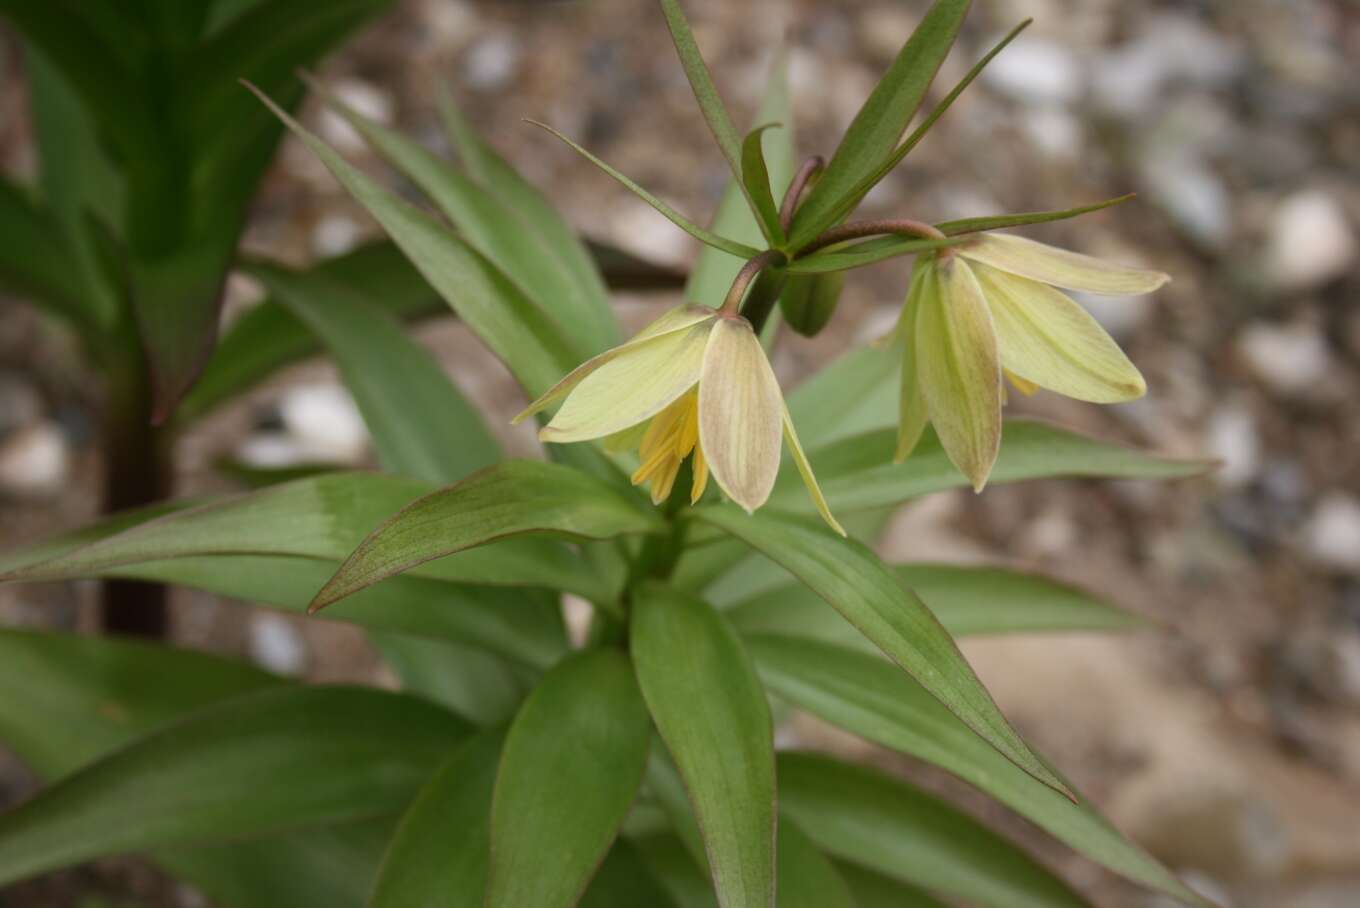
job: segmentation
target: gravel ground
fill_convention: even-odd
[[[895,517],[883,546],[894,558],[1010,561],[1081,582],[1158,621],[1159,631],[1121,639],[1069,636],[969,641],[966,651],[1015,723],[1128,832],[1222,903],[1247,908],[1360,905],[1360,383],[1360,71],[1360,8],[1347,0],[1209,0],[1129,4],[1105,0],[980,0],[940,80],[947,87],[1018,18],[1037,19],[891,178],[869,196],[862,213],[935,219],[1076,205],[1136,189],[1138,202],[1027,235],[1172,273],[1173,283],[1151,298],[1091,302],[1094,311],[1142,368],[1152,389],[1144,401],[1101,409],[1042,394],[1015,408],[1177,455],[1207,454],[1223,461],[1215,476],[1179,484],[1056,482],[936,496]],[[520,118],[544,118],[696,218],[711,210],[726,178],[657,15],[636,0],[555,3],[407,0],[321,69],[322,79],[359,107],[440,148],[433,90],[448,82],[473,121],[586,232],[682,266],[697,253],[689,238]],[[827,153],[926,5],[916,0],[849,2],[689,0],[686,6],[719,85],[740,122],[752,115],[771,50],[785,34],[791,50],[799,154]],[[90,433],[94,390],[68,339],[20,305],[0,309],[0,548],[88,520],[97,480]],[[183,493],[228,488],[210,465],[220,455],[279,444],[361,464],[370,456],[364,431],[328,364],[300,365],[200,427],[177,451]],[[322,678],[382,678],[382,668],[356,631],[177,593],[176,636],[188,644],[249,653],[267,664]],[[376,231],[302,148],[288,144],[271,174],[246,243],[252,250],[297,262],[342,251]],[[819,338],[784,342],[775,365],[787,385],[886,326],[900,303],[907,266],[898,262],[851,276],[839,319]],[[1158,905],[942,777],[799,718],[790,733],[910,772],[1023,838],[1105,907]],[[77,906],[79,892],[136,893],[133,904],[200,905],[133,862],[114,861],[17,889],[6,905]],[[510,414],[519,400],[506,375],[454,324],[430,324],[420,333],[487,412]],[[89,628],[90,588],[0,588],[0,622]],[[18,47],[0,36],[0,162],[12,175],[32,172]],[[310,120],[347,153],[383,174],[352,135],[313,110]],[[0,799],[26,788],[19,766],[0,761]],[[633,324],[667,301],[623,299],[620,311]],[[249,303],[251,288],[234,281],[231,311]],[[531,437],[506,430],[515,451],[532,451]]]

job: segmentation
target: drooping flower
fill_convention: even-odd
[[[1085,402],[1110,403],[1136,399],[1147,391],[1143,377],[1098,322],[1058,288],[1119,296],[1152,292],[1170,280],[1164,273],[1125,267],[1023,238],[987,233],[974,241],[918,260],[897,332],[906,349],[902,368],[897,461],[903,460],[916,446],[927,422],[934,425],[946,454],[979,492],[985,484],[1000,449],[1005,376],[1025,395],[1042,387]]]
[[[700,305],[688,305],[669,311],[630,340],[583,363],[514,418],[516,423],[562,399],[562,406],[538,435],[545,442],[566,443],[611,437],[633,440],[640,433],[640,466],[632,477],[633,484],[650,483],[653,502],[660,503],[669,496],[685,457],[693,456],[691,502],[699,501],[711,476],[728,498],[750,512],[767,502],[778,472],[783,438],[821,516],[838,532],[845,533],[830,512],[797,437],[772,368],[748,320]]]

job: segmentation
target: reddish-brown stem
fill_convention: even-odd
[[[945,239],[946,235],[930,224],[912,219],[880,219],[846,224],[828,230],[797,252],[799,256],[805,256],[822,249],[849,240],[884,235],[902,235],[915,236],[927,239]]]
[[[719,311],[722,315],[735,316],[739,312],[742,300],[751,282],[767,266],[784,264],[788,257],[778,250],[767,250],[748,260],[737,274]]]
[[[820,156],[811,156],[804,161],[794,176],[783,198],[779,215],[779,220],[782,228],[787,235],[795,213],[802,196],[811,179],[825,167],[825,160]]]

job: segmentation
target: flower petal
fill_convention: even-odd
[[[610,349],[584,362],[566,376],[512,419],[512,424],[517,424],[567,395],[589,375],[605,364],[655,338],[691,327],[715,316],[715,311],[708,307],[695,304],[686,304],[668,311],[624,344]]]
[[[700,442],[712,476],[729,498],[751,513],[767,500],[776,478],[780,460],[782,415],[784,408],[781,391],[762,347],[747,321],[739,318],[722,318],[714,325],[705,354],[699,388]]]
[[[791,455],[820,515],[829,526],[844,538],[848,534],[832,514],[822,492],[799,440],[787,407],[784,406],[782,419],[784,436],[789,445]]]
[[[539,433],[540,440],[559,443],[588,440],[618,432],[656,414],[693,387],[699,379],[708,335],[714,324],[710,321],[679,330],[675,330],[633,345],[585,376],[571,392],[552,420]]]
[[[1009,273],[1066,289],[1109,295],[1133,295],[1149,293],[1168,283],[1171,277],[1161,272],[1126,267],[1017,236],[987,233],[974,242],[956,248],[959,255]]]
[[[983,294],[968,264],[955,256],[940,263],[922,295],[917,322],[918,375],[931,420],[950,459],[971,482],[976,492],[982,489],[998,453],[1001,439],[1001,372],[995,332]]]
[[[974,271],[990,306],[1003,366],[1017,377],[1075,399],[1096,403],[1112,403],[1139,398],[1146,392],[1146,383],[1138,370],[1095,319],[1071,299],[1053,287],[978,264]]]
[[[914,450],[928,421],[928,414],[919,379],[916,337],[916,324],[921,304],[921,297],[928,286],[931,293],[938,293],[938,286],[933,277],[933,266],[918,259],[901,317],[898,333],[903,342],[900,383],[898,436],[894,459],[899,464]]]

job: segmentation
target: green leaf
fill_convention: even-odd
[[[1108,604],[1081,589],[1039,575],[1005,568],[935,564],[904,564],[891,567],[899,582],[920,597],[952,635],[1131,630],[1146,626],[1143,618]],[[725,614],[738,630],[747,634],[770,633],[813,638],[857,648],[872,648],[868,641],[809,589],[796,583],[767,589],[732,606]]]
[[[690,26],[676,0],[661,0],[662,11],[681,62],[704,117],[722,153],[728,162],[734,176],[740,179],[742,175],[740,139],[720,98],[707,67],[699,51]]]
[[[555,136],[650,205],[673,223],[702,243],[743,259],[748,259],[760,253],[759,249],[731,240],[698,226],[632,180],[585,149],[554,128],[536,121],[528,120],[531,124],[539,127]]]
[[[473,406],[457,390],[428,350],[408,338],[394,319],[359,293],[320,274],[303,275],[277,266],[258,265],[247,270],[321,339],[333,356],[371,432],[383,465],[394,472],[433,482],[452,482],[499,459],[500,449]]]
[[[842,355],[795,387],[786,399],[790,414],[807,449],[813,453],[812,459],[821,481],[821,462],[817,450],[832,441],[896,422],[897,413],[898,377],[901,359],[901,347],[879,344],[854,349]]]
[[[499,731],[482,733],[464,742],[421,790],[403,816],[387,850],[368,908],[482,908],[489,854],[489,814],[503,736]]]
[[[121,530],[121,519],[95,531],[76,533],[77,542],[97,535],[91,544],[73,548],[65,538],[8,557],[0,582],[35,582],[104,576],[132,565],[203,556],[266,555],[306,558],[335,563],[342,562],[373,527],[432,488],[416,480],[362,473],[338,473],[299,481],[248,494],[221,499],[154,519],[146,519],[155,513],[134,515],[135,525],[105,536],[107,530]],[[496,585],[547,587],[571,591],[590,599],[610,600],[614,595],[568,547],[547,538],[510,539],[420,568],[420,575],[447,580]]]
[[[574,906],[612,842],[642,780],[651,735],[645,706],[625,655],[614,649],[592,649],[566,660],[544,676],[524,704],[509,731],[498,772],[491,811],[490,863],[485,906],[531,906],[542,908]]]
[[[846,246],[835,247],[792,262],[784,268],[789,274],[824,274],[830,272],[838,272],[866,266],[897,257],[957,245],[959,241],[947,239],[925,239],[902,236],[891,236],[872,239]]]
[[[558,608],[551,598],[525,590],[466,585],[413,576],[403,576],[357,593],[325,610],[318,618],[356,623],[374,630],[413,636],[437,642],[463,644],[486,649],[525,667],[545,668],[560,658],[566,646]],[[111,576],[148,580],[207,591],[221,596],[267,605],[302,614],[314,595],[335,572],[339,562],[280,556],[225,555],[192,557],[142,563],[108,571]]]
[[[644,509],[635,498],[598,479],[568,467],[536,461],[509,461],[476,474],[457,484],[418,499],[368,535],[314,599],[312,609],[321,608],[380,581],[429,561],[519,534],[552,532],[580,539],[602,539],[628,533],[660,532],[663,523],[653,510]]]
[[[0,698],[0,739],[42,778],[59,777],[192,710],[237,695],[278,687],[286,682],[248,664],[208,654],[137,642],[0,628],[0,687],[9,691],[25,690],[27,695]]]
[[[654,874],[643,857],[626,838],[616,840],[579,903],[582,908],[654,908],[675,908],[675,903],[666,889]]]
[[[781,816],[778,827],[778,882],[779,904],[782,908],[856,908],[856,901],[845,880],[834,865],[796,824]]]
[[[819,180],[810,190],[795,216],[789,239],[790,248],[799,249],[847,214],[863,195],[853,195],[858,183],[892,152],[922,101],[937,71],[952,46],[971,0],[937,0],[908,41],[856,116]]]
[[[695,518],[717,526],[774,560],[829,603],[904,670],[910,674],[984,740],[1038,780],[1065,794],[1067,788],[1030,750],[1005,719],[944,628],[918,598],[901,586],[885,565],[863,543],[843,537],[810,520],[779,515],[768,510],[749,516],[727,507],[710,507],[694,510]]]
[[[852,191],[845,195],[846,204],[836,209],[837,217],[845,216],[864,195],[892,171],[919,143],[938,120],[996,56],[1027,27],[1033,22],[1027,18],[1016,26],[984,55],[940,102],[932,110],[912,134],[876,167],[862,178]]]
[[[777,244],[783,242],[783,230],[780,224],[778,204],[773,197],[769,175],[762,146],[763,134],[767,129],[782,128],[782,124],[775,123],[758,126],[748,133],[742,144],[741,177],[746,193],[759,219],[761,227],[770,243]]]
[[[860,866],[846,862],[836,862],[837,869],[850,888],[859,908],[901,908],[908,905],[912,908],[949,908],[945,904],[917,888]]]
[[[618,288],[597,251],[584,242],[540,190],[526,179],[475,132],[455,107],[449,90],[441,86],[437,97],[440,113],[450,140],[470,176],[496,197],[504,208],[519,213],[527,225],[542,236],[545,247],[563,263],[589,304],[583,308],[583,316],[594,325],[601,347],[613,347],[619,342],[618,325],[610,305],[607,285]]]
[[[657,833],[631,839],[632,844],[678,908],[719,908],[711,883],[695,862],[684,845],[674,834]]]
[[[896,430],[882,429],[838,441],[810,453],[821,487],[833,510],[838,512],[897,503],[935,491],[966,486],[968,481],[952,466],[932,429],[927,430],[909,458],[899,465],[892,462]],[[1036,420],[1012,419],[1004,424],[1000,453],[988,479],[989,485],[1052,477],[1083,477],[1137,479],[1173,479],[1203,474],[1213,467],[1210,461],[1171,458],[1088,436]],[[810,512],[812,506],[804,504],[805,493],[794,476],[781,477],[769,499],[772,506]]]
[[[1158,862],[1124,838],[1085,800],[1075,803],[1040,785],[983,743],[919,685],[879,659],[825,643],[774,636],[748,639],[762,678],[771,691],[801,707],[859,735],[942,767],[1008,806],[1071,847],[1122,876],[1192,904],[1201,903]],[[787,780],[781,763],[781,784]],[[810,832],[824,828],[808,826]]]
[[[107,144],[100,140],[95,114],[86,108],[69,82],[35,46],[25,48],[24,66],[38,157],[39,179],[44,209],[61,225],[71,246],[71,254],[64,263],[67,272],[62,281],[82,290],[77,303],[92,325],[108,328],[116,321],[122,301],[98,262],[96,246],[90,234],[92,221],[108,224],[119,223],[123,207],[123,178],[109,157]],[[7,226],[5,235],[14,235]]]
[[[186,881],[220,908],[314,908],[319,904],[331,908],[363,908],[374,881],[384,849],[391,836],[395,818],[385,817],[375,820],[312,828],[222,845],[159,849],[152,859],[172,876]]]
[[[780,307],[786,321],[791,329],[806,337],[816,336],[828,324],[838,305],[846,276],[842,271],[828,274],[790,278],[780,298]]]
[[[88,330],[91,319],[84,300],[80,274],[70,267],[74,253],[57,222],[32,200],[27,192],[6,180],[0,179],[0,229],[6,239],[0,246],[0,290],[50,308],[55,313],[74,322],[77,327]]]
[[[426,279],[469,327],[508,367],[531,397],[541,394],[577,364],[559,328],[547,314],[525,297],[508,278],[442,225],[361,173],[256,89],[251,89],[321,160],[352,196],[366,208],[378,221]]]
[[[537,678],[537,672],[487,650],[464,645],[388,633],[369,633],[369,639],[400,679],[402,689],[443,706],[483,728],[502,726],[510,720]]]
[[[321,346],[313,332],[275,299],[267,298],[237,319],[227,328],[202,374],[176,410],[176,421],[186,424],[256,385],[284,367],[320,352]],[[330,282],[343,284],[395,317],[405,320],[448,311],[447,307],[391,241],[377,241],[323,262],[304,272],[304,277],[319,276]]]
[[[781,53],[773,62],[756,119],[757,123],[779,122],[785,124],[784,128],[769,135],[762,145],[772,193],[782,199],[793,176],[793,113],[790,101],[786,56]],[[690,273],[685,292],[686,299],[715,307],[720,304],[741,267],[749,256],[735,256],[710,246],[703,247]],[[764,241],[762,230],[745,196],[740,179],[729,180],[710,225],[711,230],[749,245],[761,245]]]
[[[636,593],[630,631],[632,654],[642,691],[657,727],[677,765],[701,829],[720,904],[725,908],[773,905],[775,881],[775,789],[771,719],[764,693],[736,634],[710,606],[663,587],[649,585]]]
[[[48,780],[67,774],[154,729],[202,707],[245,693],[282,686],[287,683],[248,664],[208,654],[125,640],[80,637],[16,630],[0,630],[0,686],[10,690],[31,687],[30,696],[6,698],[0,705],[0,739],[41,777]],[[319,900],[336,908],[361,908],[393,825],[386,819],[311,829],[225,845],[156,850],[154,860],[226,908],[312,908]]]
[[[785,752],[779,758],[781,809],[796,820],[818,846],[839,858],[918,885],[947,897],[990,908],[1087,908],[1088,904],[1068,888],[1066,884],[1001,837],[953,807],[903,782],[866,768],[846,764],[821,755]]]
[[[1085,206],[1057,211],[1049,211],[970,218],[946,222],[935,226],[948,236],[956,236],[983,231],[1002,229],[1039,223],[1044,223],[1068,219],[1117,205],[1136,198],[1136,192]]]
[[[515,283],[562,327],[578,357],[583,359],[614,345],[618,332],[606,302],[601,310],[601,299],[580,285],[568,266],[528,218],[450,164],[402,134],[366,118],[330,94],[316,80],[308,79],[308,85],[353,126],[379,155],[422,190],[458,231],[460,236]]]
[[[285,688],[248,694],[206,709],[143,738],[65,779],[0,817],[0,882],[9,882],[101,856],[172,845],[219,842],[284,829],[378,816],[401,808],[434,769],[446,751],[466,734],[466,725],[451,714],[417,699],[361,688]]]

